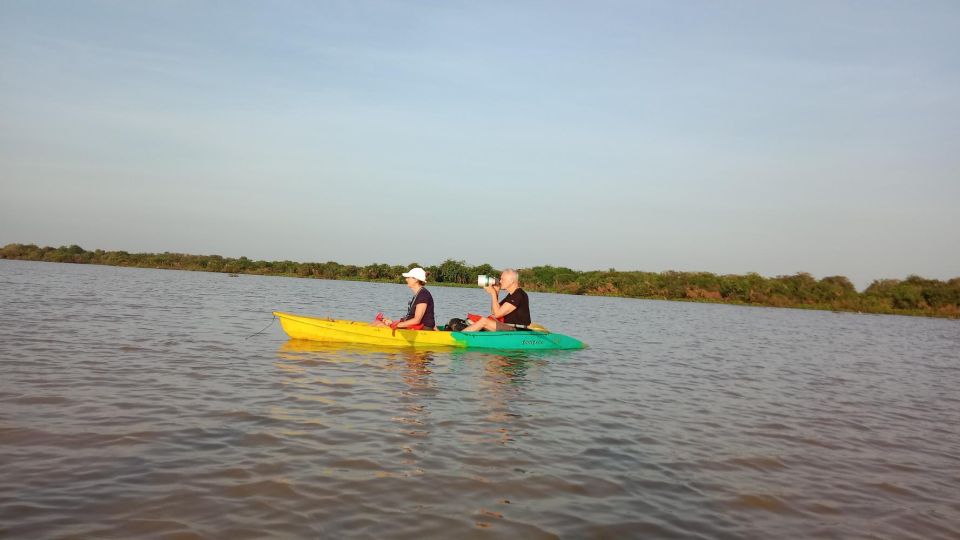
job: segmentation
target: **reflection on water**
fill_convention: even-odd
[[[288,340],[276,326],[247,340],[277,310],[363,320],[384,305],[402,305],[409,296],[406,287],[388,285],[82,266],[0,261],[0,538],[268,537],[521,538],[956,538],[960,536],[960,433],[955,416],[960,407],[960,331],[955,321],[530,294],[539,321],[596,345],[583,351],[497,352],[403,349]],[[434,289],[439,319],[464,314],[486,300],[481,290]]]
[[[542,365],[551,354],[543,351],[498,353],[452,350],[448,347],[435,349],[384,347],[375,345],[297,340],[291,339],[282,344],[278,350],[279,368],[297,373],[295,385],[309,385],[311,376],[304,366],[320,367],[325,364],[362,363],[372,370],[383,369],[398,373],[404,385],[382,388],[383,392],[396,391],[396,399],[403,405],[392,420],[403,425],[402,431],[411,437],[428,438],[430,433],[426,428],[429,424],[430,404],[437,395],[437,384],[432,375],[432,364],[438,361],[455,369],[469,363],[483,368],[481,377],[476,380],[476,398],[484,413],[482,417],[493,427],[484,428],[482,437],[468,438],[464,440],[494,440],[501,444],[510,441],[508,423],[519,415],[509,411],[509,402],[522,394],[515,389],[505,388],[504,385],[521,385],[526,383],[526,372],[531,366]],[[312,395],[303,399],[332,404],[333,400],[322,395]],[[404,447],[404,452],[411,453],[412,447]]]
[[[534,356],[524,353],[518,353],[511,355],[496,354],[491,356],[486,365],[487,371],[490,375],[490,380],[497,384],[512,384],[521,385],[528,382],[526,376],[528,370],[532,367],[542,367],[546,362],[546,355]],[[560,355],[554,355],[559,358]]]

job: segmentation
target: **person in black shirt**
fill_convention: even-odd
[[[425,288],[426,272],[418,267],[402,274],[406,279],[407,286],[413,291],[414,295],[408,304],[407,314],[397,322],[387,318],[373,322],[374,326],[389,326],[395,329],[413,327],[418,330],[421,324],[423,330],[435,330],[434,303],[431,293]]]
[[[512,269],[507,269],[502,272],[500,279],[500,287],[485,287],[484,290],[491,296],[491,315],[480,319],[462,331],[469,332],[485,330],[490,331],[502,331],[525,330],[531,323],[528,294],[519,285],[519,277],[517,271]],[[499,300],[499,293],[501,288],[509,293],[503,300]]]

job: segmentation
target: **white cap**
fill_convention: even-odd
[[[402,273],[403,278],[410,277],[418,280],[422,282],[426,282],[427,280],[426,273],[424,269],[419,267],[415,267],[408,272]]]

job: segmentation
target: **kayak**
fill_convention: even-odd
[[[280,312],[273,312],[290,338],[317,341],[357,343],[398,347],[447,347],[479,349],[526,350],[562,349],[579,349],[585,347],[584,343],[572,337],[547,331],[466,332],[454,332],[398,329],[394,331],[388,327],[374,326],[367,322],[308,317]]]

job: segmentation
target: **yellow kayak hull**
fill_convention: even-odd
[[[459,347],[458,342],[451,336],[451,332],[406,330],[398,329],[394,332],[391,328],[374,326],[367,322],[308,317],[280,312],[272,313],[279,318],[283,329],[290,338],[318,341],[359,343],[394,347],[439,346]]]

